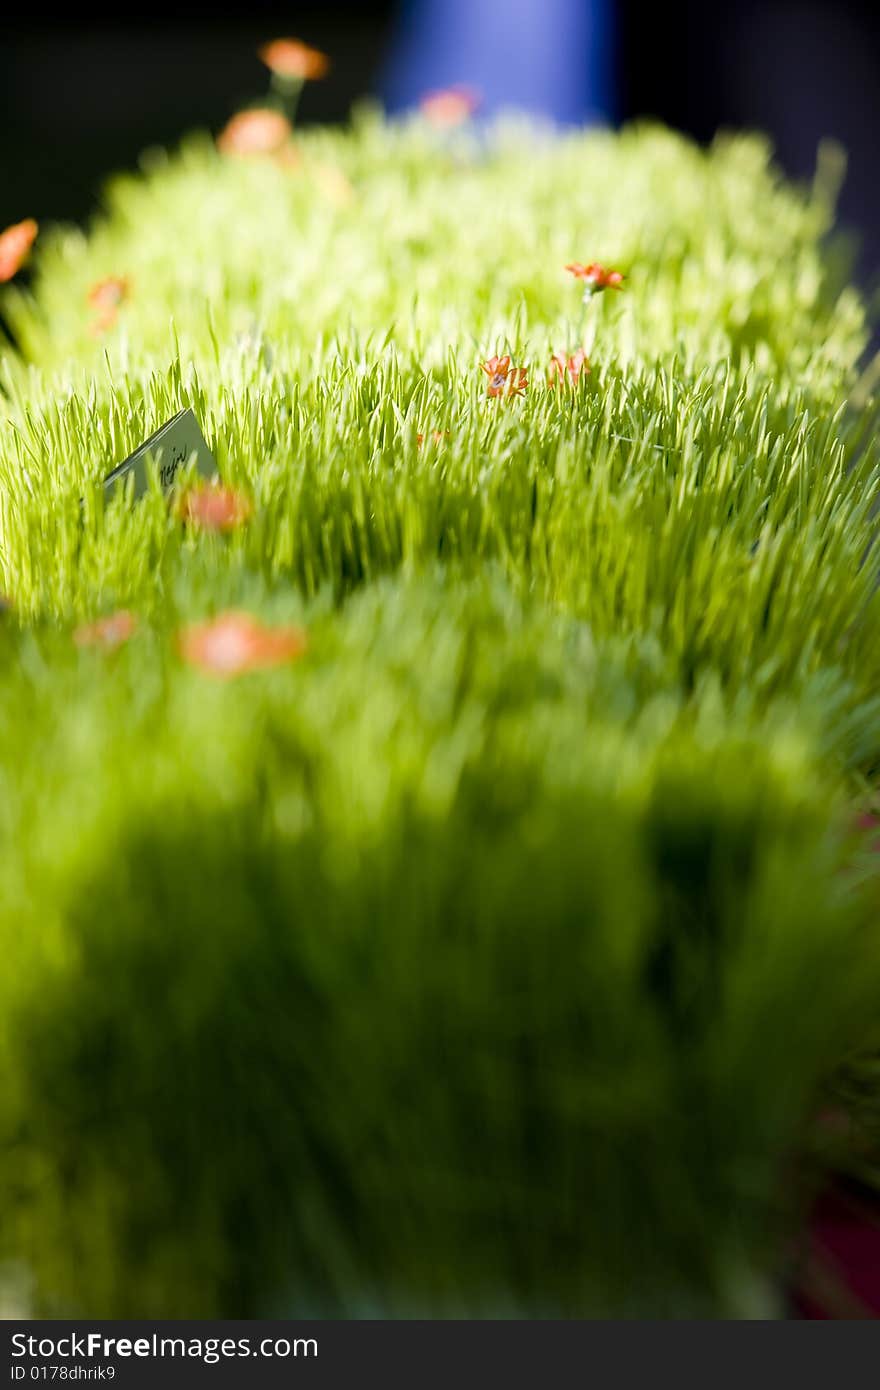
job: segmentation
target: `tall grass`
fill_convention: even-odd
[[[3,1007],[0,1013],[0,1254],[33,1274],[41,1311],[148,1315],[276,1312],[731,1314],[777,1312],[796,1232],[823,1164],[875,1174],[880,957],[872,854],[852,831],[880,758],[880,623],[874,517],[880,472],[873,402],[852,403],[867,332],[863,307],[826,243],[833,213],[829,168],[804,192],[780,181],[759,138],[727,138],[705,152],[660,129],[550,137],[520,124],[442,139],[417,121],[394,127],[365,112],[350,131],[302,136],[300,167],[221,158],[201,136],[112,184],[93,228],[46,235],[29,286],[7,291],[1,305],[15,342],[2,363],[0,571],[13,605],[0,640]],[[253,500],[252,518],[228,537],[185,528],[156,487],[136,505],[99,487],[108,470],[183,404],[194,408],[225,480]],[[184,623],[231,606],[308,627],[309,653],[291,668],[219,683],[183,664],[175,635]],[[138,633],[116,652],[78,649],[71,626],[120,606],[140,615]],[[627,271],[625,290],[584,303],[564,263],[594,257]],[[480,362],[505,351],[531,375],[523,400],[487,400]],[[131,281],[115,327],[95,337],[87,290],[106,274]],[[576,389],[546,386],[550,353],[587,348],[593,369]]]

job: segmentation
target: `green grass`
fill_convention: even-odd
[[[868,327],[831,244],[833,167],[804,192],[780,181],[759,138],[727,138],[705,153],[661,129],[550,138],[513,123],[488,136],[440,139],[418,122],[394,128],[365,113],[350,131],[303,136],[301,169],[221,159],[201,136],[112,184],[94,227],[44,235],[29,286],[7,291],[0,304],[18,346],[2,362],[0,573],[14,604],[0,636],[0,929],[5,968],[0,984],[0,1257],[33,1277],[38,1311],[138,1316],[324,1312],[720,1315],[777,1312],[797,1226],[826,1165],[878,1175],[880,963],[876,872],[852,825],[880,762],[880,623],[874,519],[880,475],[874,404],[855,389]],[[193,405],[225,479],[253,499],[253,518],[230,538],[184,530],[156,489],[137,506],[96,486],[111,467],[183,404]],[[175,636],[185,622],[230,606],[308,627],[309,653],[292,667],[220,684],[181,663]],[[115,653],[76,648],[72,624],[123,605],[142,618],[136,637]],[[116,328],[97,340],[90,331],[89,286],[110,273],[131,277]],[[626,289],[583,305],[565,262],[595,258],[627,271]],[[524,400],[488,401],[480,362],[506,350],[531,373]],[[584,345],[594,368],[579,390],[547,390],[549,353]]]

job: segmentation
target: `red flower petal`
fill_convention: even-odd
[[[224,154],[246,156],[276,153],[292,135],[292,128],[289,121],[281,112],[270,109],[250,109],[238,113],[231,118],[217,139],[217,147]]]
[[[528,385],[528,373],[523,367],[511,367],[510,355],[506,355],[500,358],[495,355],[480,366],[490,379],[486,390],[489,397],[507,396],[524,393]]]
[[[90,623],[80,625],[75,630],[73,635],[75,643],[79,646],[99,646],[114,648],[129,640],[137,629],[137,619],[131,612],[122,610]]]
[[[453,128],[467,121],[479,107],[480,97],[473,89],[463,86],[454,86],[450,88],[427,93],[420,99],[420,109],[424,117],[434,126],[441,129]]]
[[[307,635],[303,629],[293,626],[267,627],[246,613],[228,612],[211,621],[186,627],[179,636],[179,648],[184,661],[204,672],[223,678],[228,678],[252,671],[280,666],[301,657],[307,648]]]
[[[557,353],[551,356],[548,379],[548,386],[556,386],[560,381],[564,381],[566,368],[565,358]]]
[[[87,296],[89,304],[95,309],[105,312],[115,310],[128,296],[130,289],[130,282],[126,277],[116,276],[109,276],[93,285],[89,291]]]
[[[38,233],[38,223],[33,219],[26,219],[5,229],[0,235],[0,283],[6,282],[12,279],[25,262]]]
[[[606,269],[598,263],[583,264],[576,261],[565,266],[566,271],[575,277],[584,281],[587,289],[597,292],[609,288],[620,289],[625,278],[620,271]]]
[[[296,39],[290,38],[280,38],[263,45],[258,51],[258,56],[275,75],[302,81],[320,79],[326,74],[330,66],[329,59],[326,54]]]
[[[203,484],[191,488],[184,494],[181,507],[183,518],[188,522],[203,529],[221,532],[227,532],[234,529],[248,519],[252,510],[250,502],[243,494],[223,485]]]
[[[551,357],[548,381],[549,386],[554,387],[568,380],[572,386],[576,386],[582,374],[589,374],[591,369],[589,360],[586,355],[584,349],[580,348],[566,358],[563,354],[555,354]]]

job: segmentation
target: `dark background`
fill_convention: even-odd
[[[237,8],[156,2],[150,5],[133,3],[110,19],[98,5],[81,5],[75,10],[34,5],[5,18],[0,46],[0,227],[23,217],[83,219],[95,205],[103,179],[112,170],[133,166],[141,149],[152,144],[170,144],[191,127],[218,129],[237,107],[266,91],[266,73],[255,54],[257,44],[279,34],[294,33],[333,55],[331,76],[307,88],[300,111],[303,122],[343,120],[358,97],[380,93],[400,6],[393,0],[337,0],[323,4],[251,0]],[[781,165],[794,177],[810,177],[820,137],[833,136],[847,148],[850,164],[841,206],[842,218],[861,236],[860,277],[871,286],[880,278],[880,182],[876,147],[880,130],[880,4],[875,0],[748,0],[712,6],[681,0],[641,5],[617,3],[615,121],[650,114],[704,141],[724,126],[764,129],[773,138]],[[504,0],[498,0],[499,22],[504,22]]]

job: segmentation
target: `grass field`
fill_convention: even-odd
[[[30,273],[0,297],[13,342],[1,361],[0,578],[11,602],[0,632],[0,945],[0,1259],[40,1312],[117,1316],[297,1314],[772,1315],[778,1312],[810,1197],[829,1168],[880,1181],[880,943],[875,855],[859,827],[880,761],[880,615],[874,521],[880,476],[875,403],[860,379],[869,326],[831,231],[837,164],[826,152],[812,189],[788,187],[759,137],[725,138],[704,152],[661,128],[553,136],[520,123],[441,135],[419,119],[393,127],[367,111],[347,130],[299,137],[296,159],[222,157],[205,135],[113,182],[90,229],[42,229]],[[153,486],[143,501],[101,493],[105,473],[181,406],[191,405],[242,511],[227,531],[192,523]],[[193,627],[233,609],[289,639],[288,660],[223,681],[191,659]],[[529,374],[523,395],[488,397],[483,362],[506,354]],[[619,267],[627,279],[585,302],[567,262]],[[550,387],[551,356],[583,348],[591,370]],[[82,624],[130,613],[116,646]],[[118,276],[111,313],[92,293]]]

